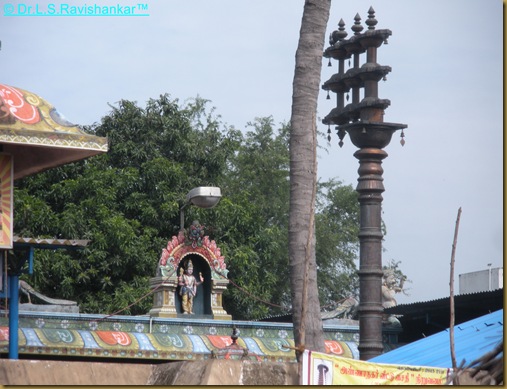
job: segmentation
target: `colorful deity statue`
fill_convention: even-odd
[[[180,230],[177,236],[172,236],[163,249],[157,265],[156,276],[150,279],[150,288],[154,290],[153,299],[153,307],[149,312],[152,317],[160,317],[177,318],[180,314],[187,315],[203,315],[219,320],[232,320],[231,316],[223,309],[222,294],[227,288],[229,281],[227,277],[228,271],[224,256],[215,241],[204,235],[204,227],[200,225],[198,221],[194,221],[191,227],[186,230]],[[194,266],[196,272],[194,276]]]
[[[197,221],[193,221],[192,225],[189,227],[187,237],[188,241],[191,242],[192,247],[195,248],[198,246],[202,246],[202,240],[204,237],[204,235],[206,227],[202,225]]]
[[[199,277],[200,281],[198,281],[193,274],[193,265],[191,260],[187,261],[185,270],[183,273],[183,268],[184,267],[180,268],[180,273],[178,279],[178,284],[180,287],[180,291],[179,293],[182,298],[182,306],[184,314],[194,314],[193,309],[193,300],[196,295],[198,285],[202,284],[204,280],[201,273],[199,273]]]

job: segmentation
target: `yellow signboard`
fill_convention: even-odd
[[[13,163],[12,156],[8,154],[0,154],[0,248],[9,249],[13,247]]]
[[[410,366],[406,365],[383,364],[371,363],[364,361],[340,357],[306,350],[303,355],[302,385],[445,385],[451,369],[443,368]]]

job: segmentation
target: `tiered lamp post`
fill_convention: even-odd
[[[366,24],[368,28],[364,33],[360,16],[356,15],[352,29],[354,35],[346,40],[345,23],[340,19],[338,30],[333,32],[330,37],[330,46],[324,51],[324,57],[338,61],[338,72],[325,82],[322,88],[337,94],[337,106],[323,119],[323,123],[329,126],[328,137],[330,141],[330,126],[335,124],[338,135],[340,148],[347,133],[353,144],[360,149],[353,154],[359,161],[357,193],[360,206],[360,264],[358,273],[360,282],[360,296],[359,315],[360,339],[359,343],[360,359],[367,360],[383,353],[382,332],[382,315],[383,311],[381,294],[382,278],[382,245],[381,214],[382,192],[384,191],[382,161],[388,154],[382,149],[390,143],[393,133],[401,128],[402,146],[404,143],[403,130],[407,125],[396,123],[387,123],[383,121],[384,110],[390,105],[390,100],[378,98],[378,84],[392,69],[388,66],[382,66],[377,63],[377,48],[384,44],[392,33],[389,29],[376,30],[375,11],[370,7]],[[345,61],[352,59],[353,65],[345,72]],[[366,62],[360,67],[360,56],[366,52]],[[352,103],[345,105],[345,93],[347,102],[352,91]],[[359,98],[363,89],[363,99]]]

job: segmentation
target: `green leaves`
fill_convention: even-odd
[[[83,250],[36,250],[34,277],[26,280],[47,296],[79,301],[81,312],[110,314],[128,307],[122,314],[146,314],[152,307],[152,298],[139,299],[149,291],[149,279],[154,276],[161,250],[179,229],[180,208],[188,191],[197,186],[220,186],[223,198],[214,209],[185,208],[185,226],[198,219],[207,229],[207,234],[216,241],[226,259],[230,278],[238,287],[231,284],[224,294],[224,308],[236,319],[256,319],[289,312],[290,300],[288,269],[289,157],[288,144],[289,131],[286,124],[275,125],[271,117],[257,118],[249,124],[246,133],[223,126],[206,101],[198,98],[181,105],[164,94],[158,100],[150,100],[144,109],[133,102],[122,101],[97,125],[86,128],[88,132],[108,137],[111,147],[109,153],[47,171],[15,183],[15,233],[25,236],[91,240]],[[354,284],[355,259],[357,255],[358,206],[354,190],[337,182],[320,185],[317,219],[317,257],[322,304],[346,295]]]
[[[54,297],[73,297],[79,302],[82,312],[111,313],[132,303],[149,289],[149,278],[155,275],[155,268],[162,248],[179,228],[179,209],[188,190],[197,185],[213,184],[223,175],[228,155],[232,151],[227,132],[219,129],[219,123],[210,115],[204,112],[206,102],[199,100],[196,104],[180,108],[177,100],[172,101],[165,95],[156,100],[150,100],[145,108],[138,107],[135,102],[121,101],[98,125],[86,128],[88,132],[109,137],[110,151],[106,154],[64,166],[17,182],[15,192],[15,232],[24,236],[90,239],[90,244],[82,251],[55,250],[51,261],[45,251],[38,251],[35,259],[36,265],[35,285],[41,292]],[[151,298],[130,307],[129,313],[144,314],[151,308]]]
[[[319,194],[317,199],[316,232],[317,241],[316,246],[316,253],[318,270],[319,296],[323,306],[332,304],[344,298],[348,297],[356,291],[358,286],[357,268],[355,262],[358,257],[359,247],[358,235],[359,229],[359,205],[357,201],[357,194],[351,186],[344,186],[340,181],[330,181],[319,185]]]

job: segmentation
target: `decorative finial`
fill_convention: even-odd
[[[401,133],[400,137],[401,136],[400,144],[403,146],[405,145],[405,141],[404,139],[405,135],[403,131],[403,129],[402,129]]]
[[[364,28],[361,24],[361,18],[358,13],[357,13],[354,19],[354,24],[351,29],[354,31],[354,35],[359,35],[363,29]]]
[[[338,24],[339,28],[338,27],[337,35],[338,41],[345,39],[348,34],[345,30],[345,23],[342,18],[341,18]]]
[[[334,45],[336,42],[341,41],[349,34],[345,31],[345,24],[342,18],[337,25],[339,26],[338,30],[333,31],[330,35],[329,40],[330,45]]]
[[[328,137],[327,135],[328,142],[331,142],[331,130],[329,124],[328,127],[328,132],[327,130]]]
[[[368,11],[368,19],[364,23],[368,25],[368,29],[370,30],[374,30],[375,29],[375,25],[379,22],[375,19],[375,12],[373,8],[374,7],[370,7]]]

